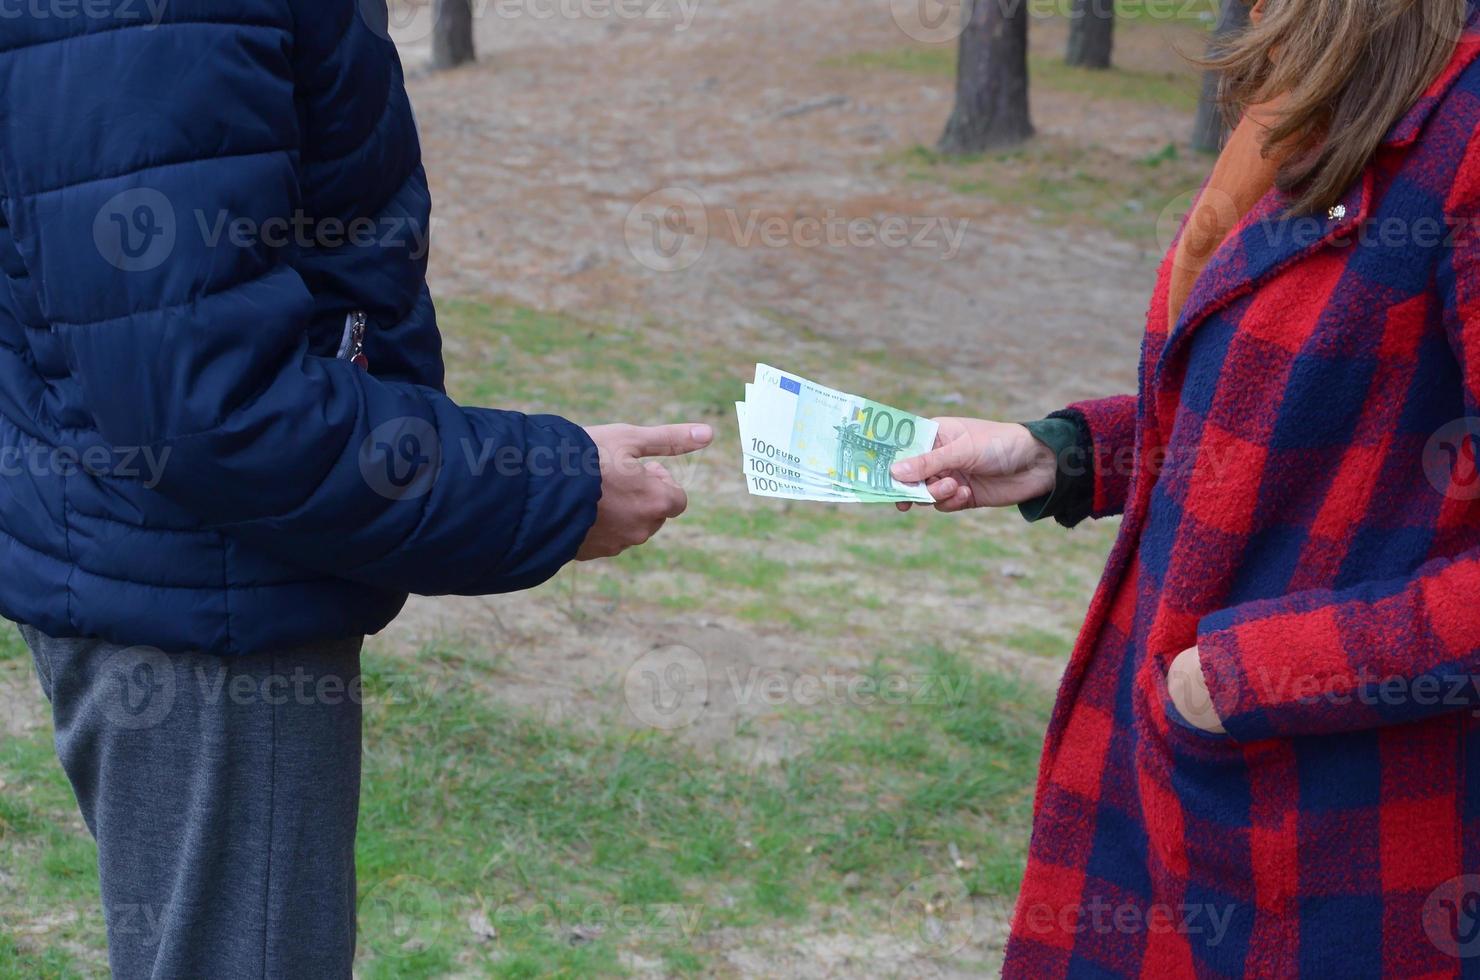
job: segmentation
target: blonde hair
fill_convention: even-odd
[[[1468,0],[1267,0],[1256,22],[1202,62],[1205,67],[1221,73],[1220,100],[1231,120],[1253,106],[1279,101],[1270,109],[1264,153],[1283,157],[1276,184],[1295,198],[1292,213],[1311,213],[1333,205],[1361,174],[1392,125],[1416,102],[1448,62],[1466,23]]]

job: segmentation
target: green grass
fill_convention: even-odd
[[[669,736],[550,723],[500,708],[479,692],[494,668],[474,651],[427,650],[408,664],[371,651],[366,660],[367,750],[358,852],[363,977],[433,977],[459,969],[493,977],[621,975],[624,951],[662,960],[677,973],[698,973],[710,964],[701,933],[716,928],[798,923],[823,906],[846,905],[869,929],[887,929],[891,899],[910,881],[949,868],[948,844],[968,856],[961,877],[972,895],[1010,897],[1021,872],[1033,774],[1047,707],[1046,695],[973,668],[958,656],[934,648],[909,660],[898,698],[861,703],[833,717],[809,751],[772,769],[756,770],[699,756]],[[73,804],[44,733],[7,741],[0,753],[0,779],[29,787],[23,802],[4,796],[0,862],[16,872],[23,906],[8,906],[0,927],[0,977],[80,976],[62,941],[101,948],[90,841],[72,827]],[[43,949],[7,930],[16,917],[78,910],[80,923],[51,932]],[[498,933],[491,942],[478,939],[467,924],[479,912]],[[854,887],[843,887],[848,872],[860,873]]]
[[[612,562],[569,568],[547,589],[545,602],[600,638],[620,603],[737,620],[765,637],[797,632],[864,658],[876,683],[903,679],[906,696],[815,706],[789,702],[766,721],[789,734],[784,761],[759,765],[745,756],[754,719],[739,718],[734,744],[701,750],[675,737],[618,723],[607,708],[570,717],[502,706],[496,696],[511,659],[537,664],[538,650],[498,653],[483,638],[459,639],[401,655],[372,644],[367,654],[366,756],[358,854],[363,978],[621,976],[636,962],[677,975],[705,975],[721,967],[711,936],[815,927],[876,935],[890,929],[890,903],[911,881],[939,873],[957,874],[981,901],[1009,903],[1021,872],[1047,694],[985,671],[951,644],[948,623],[925,638],[898,635],[900,591],[946,598],[950,616],[977,619],[1002,589],[1065,590],[1071,615],[1083,604],[1065,582],[1101,561],[1109,531],[1052,535],[1005,514],[948,518],[751,501],[741,508],[695,491],[691,511],[674,530]],[[464,399],[595,419],[714,416],[721,437],[696,477],[739,455],[728,404],[749,374],[754,354],[719,343],[686,343],[684,358],[672,357],[672,333],[651,325],[616,327],[494,303],[454,301],[440,304],[454,394]],[[0,978],[96,975],[103,945],[93,849],[44,729],[0,742],[0,866],[17,879],[0,900]],[[934,368],[885,351],[842,350],[786,323],[796,369],[865,389],[895,403],[930,406]],[[9,631],[0,630],[0,670],[29,674],[29,655]],[[1047,656],[1052,638],[1012,633],[1000,644]],[[1017,587],[997,573],[1010,562],[1028,581]],[[469,924],[486,920],[496,935],[481,939]]]
[[[71,946],[101,950],[104,943],[102,919],[98,906],[96,879],[96,847],[79,822],[71,790],[54,756],[49,730],[43,734],[0,739],[0,778],[6,786],[0,793],[0,868],[14,878],[0,898],[0,978],[72,977],[85,975],[81,966],[66,949]],[[13,653],[20,644],[8,623],[0,631],[0,648],[8,667],[20,666],[29,672],[29,654],[22,665]],[[55,923],[45,932],[46,942],[39,946],[24,943],[12,930],[38,921]]]
[[[1192,71],[1159,72],[1113,67],[1107,70],[1090,70],[1067,66],[1061,58],[1032,54],[1029,59],[1030,84],[1095,99],[1125,100],[1190,111],[1196,108],[1199,94],[1199,77]],[[827,66],[867,70],[896,71],[938,78],[952,78],[956,70],[956,50],[954,46],[913,44],[883,51],[866,51],[828,60]]]
[[[70,980],[84,976],[72,958],[61,950],[55,948],[36,953],[21,949],[7,936],[0,933],[0,980]]]
[[[18,631],[11,627],[0,628],[0,663],[22,660],[29,662],[30,655]]]
[[[1016,650],[1034,656],[1055,659],[1064,659],[1072,645],[1072,639],[1056,632],[1033,627],[1024,627],[1009,633],[1004,639],[1005,644]]]
[[[760,772],[702,757],[665,735],[555,726],[496,708],[456,674],[427,681],[436,692],[424,709],[376,708],[367,718],[367,730],[380,745],[367,769],[359,855],[362,895],[372,896],[363,934],[400,937],[405,949],[380,941],[368,962],[366,976],[432,976],[477,947],[464,922],[479,910],[498,931],[497,956],[486,964],[491,976],[583,976],[621,972],[622,951],[656,952],[680,973],[700,970],[707,961],[699,932],[726,926],[744,927],[802,921],[817,907],[845,901],[878,927],[892,897],[912,879],[942,870],[946,843],[956,843],[974,858],[963,880],[975,895],[1010,896],[1021,871],[1032,778],[1046,712],[1045,695],[974,669],[958,657],[935,649],[914,660],[906,703],[876,703],[846,711],[808,753]],[[421,915],[414,927],[393,930],[394,911],[409,908]],[[842,879],[851,871],[865,872],[862,887],[845,893]]]
[[[1129,160],[1093,146],[1074,145],[1051,137],[1040,137],[1013,149],[966,157],[948,157],[920,145],[897,158],[910,179],[943,183],[960,193],[983,196],[1007,205],[1026,207],[1038,221],[1061,226],[1078,224],[1096,226],[1151,250],[1160,251],[1159,235],[1167,234],[1168,214],[1197,187],[1206,170],[1206,161],[1190,157],[1171,145],[1138,160]]]
[[[1095,99],[1114,99],[1151,104],[1190,112],[1196,109],[1199,97],[1199,78],[1187,72],[1156,72],[1114,67],[1106,70],[1089,70],[1068,66],[1060,58],[1030,55],[1030,78],[1032,82],[1053,90]],[[954,62],[950,70],[954,74]]]
[[[438,303],[439,321],[446,333],[465,349],[449,353],[449,382],[462,398],[473,404],[520,405],[536,411],[556,411],[573,418],[602,418],[619,404],[628,403],[634,388],[660,393],[666,398],[697,406],[702,415],[733,411],[726,396],[736,385],[730,364],[702,358],[675,357],[653,345],[645,332],[514,307],[451,300]]]

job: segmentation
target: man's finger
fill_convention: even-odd
[[[644,464],[645,470],[666,484],[671,487],[678,487],[679,485],[668,469],[663,465],[655,461],[649,461]]]
[[[713,441],[714,434],[711,426],[697,423],[685,423],[646,427],[635,427],[633,434],[633,454],[640,457],[665,456],[678,456],[697,451],[706,447]]]
[[[927,453],[898,462],[891,469],[891,474],[898,480],[908,483],[916,483],[952,470],[965,470],[976,455],[968,437],[962,437]]]
[[[664,494],[664,518],[668,519],[680,516],[687,509],[688,501],[686,493],[666,467],[655,461],[649,461],[644,464],[645,470],[661,483]]]
[[[676,518],[680,516],[688,509],[688,497],[685,491],[676,484],[669,485],[669,502],[667,518]]]

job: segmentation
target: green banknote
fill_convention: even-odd
[[[849,503],[861,502],[861,496],[836,488],[829,482],[803,472],[785,462],[744,451],[742,455],[742,467],[748,489],[752,495],[824,502]],[[736,407],[742,442],[750,446],[756,438],[750,423],[747,402],[736,402]]]
[[[896,461],[928,451],[934,446],[938,426],[932,421],[863,397],[835,390],[765,364],[757,364],[754,384],[747,386],[746,401],[736,406],[741,415],[747,482],[755,490],[754,476],[776,471],[772,478],[794,488],[785,495],[808,492],[806,499],[834,500],[836,493],[861,502],[932,501],[924,486],[904,484],[894,479],[888,470]]]

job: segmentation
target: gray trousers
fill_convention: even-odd
[[[236,658],[164,654],[157,650],[82,640],[59,640],[22,627],[55,719],[57,752],[97,848],[111,970],[116,979],[209,978],[213,980],[350,977],[355,943],[355,843],[361,760],[360,638],[283,652]]]

